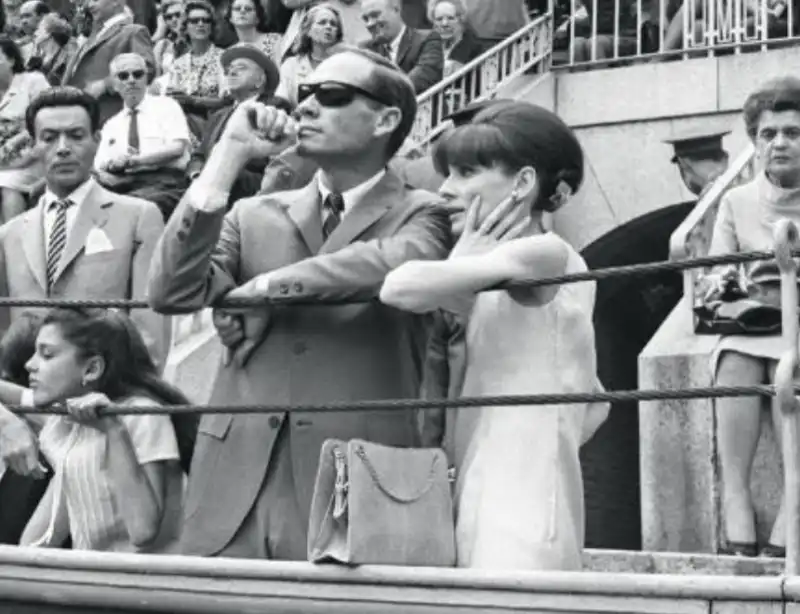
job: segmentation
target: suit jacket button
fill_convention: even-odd
[[[285,295],[289,293],[289,285],[286,283],[281,283],[279,287],[279,290],[281,294]]]
[[[187,229],[191,227],[191,221],[188,217],[184,217],[182,220],[182,226]]]
[[[184,241],[186,238],[186,233],[182,230],[177,232],[177,237],[179,240],[180,241]]]
[[[304,341],[299,341],[294,344],[293,349],[294,355],[300,355],[304,354],[307,350],[307,345]]]
[[[273,429],[277,429],[280,427],[281,421],[277,416],[271,416],[269,419],[269,426]]]
[[[297,293],[302,293],[303,291],[303,287],[302,283],[298,282],[295,282],[294,287],[294,291]]]

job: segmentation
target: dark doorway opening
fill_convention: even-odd
[[[581,457],[584,475],[587,522],[586,547],[634,550],[641,549],[638,406],[634,403],[617,403],[612,406],[609,418],[594,437],[582,450]],[[679,272],[653,275],[613,278],[599,282],[594,318],[600,378],[607,390],[629,390],[638,388],[637,358],[639,354],[680,298],[682,291],[682,280]],[[690,202],[664,208],[631,221],[602,237],[584,249],[582,254],[591,269],[667,260],[668,256],[669,237],[696,203]]]

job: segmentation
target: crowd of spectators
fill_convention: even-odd
[[[65,408],[68,414],[22,418],[0,407],[0,541],[26,546],[299,560],[307,557],[310,506],[322,442],[335,436],[397,447],[445,446],[446,430],[454,433],[457,566],[572,570],[580,565],[584,528],[579,448],[604,421],[606,404],[544,408],[533,421],[525,411],[477,409],[454,423],[442,412],[332,412],[305,419],[297,414],[106,415],[106,406],[185,405],[187,397],[162,379],[174,316],[214,306],[220,298],[355,299],[359,304],[281,309],[215,309],[213,321],[226,352],[213,384],[212,404],[298,403],[532,392],[541,387],[563,392],[598,388],[592,322],[594,285],[583,283],[564,290],[481,294],[483,286],[524,278],[533,266],[552,276],[586,268],[577,252],[546,230],[542,216],[565,205],[583,181],[583,152],[574,134],[555,114],[530,104],[505,101],[473,103],[451,117],[456,128],[438,141],[435,154],[412,160],[398,154],[414,126],[419,95],[528,21],[525,2],[354,0],[260,2],[256,0],[136,2],[89,0],[75,6],[30,1],[9,9],[0,51],[3,217],[0,227],[0,295],[21,299],[147,299],[150,308],[130,310],[10,308],[0,311],[0,404]],[[533,333],[514,353],[504,350],[522,327]],[[565,511],[556,518],[549,511],[554,504]],[[510,512],[516,522],[497,525]],[[530,482],[522,497],[517,481]]]

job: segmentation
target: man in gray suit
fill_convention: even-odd
[[[149,265],[156,243],[163,231],[163,221],[158,209],[152,202],[111,193],[96,183],[90,175],[97,145],[98,113],[96,100],[76,88],[58,87],[45,91],[33,100],[27,111],[26,124],[43,156],[46,175],[46,190],[35,207],[0,226],[0,295],[15,298],[144,299]],[[157,364],[163,365],[169,338],[168,321],[149,309],[136,309],[130,314],[145,338]],[[7,326],[11,319],[26,308],[0,309],[0,317]]]
[[[69,62],[66,68],[62,83],[83,89],[99,101],[100,109],[100,125],[123,108],[122,99],[115,89],[110,72],[110,63],[117,56],[124,53],[135,53],[144,58],[150,76],[154,76],[155,64],[151,37],[146,27],[133,23],[130,17],[125,11],[125,0],[88,0],[87,7],[93,18],[93,31]]]
[[[417,108],[411,82],[391,62],[369,51],[347,48],[321,64],[302,88],[296,129],[281,111],[255,102],[243,102],[232,115],[210,158],[169,222],[152,264],[149,296],[156,309],[168,313],[188,312],[212,304],[223,296],[287,300],[246,311],[243,336],[227,366],[220,366],[210,402],[214,404],[287,403],[297,404],[418,397],[426,330],[420,317],[388,308],[375,301],[386,274],[406,260],[444,258],[450,246],[448,218],[431,193],[411,190],[385,165],[410,132]],[[322,442],[328,438],[362,438],[392,446],[416,446],[420,441],[414,411],[207,415],[202,418],[188,487],[182,548],[186,554],[305,560],[308,516]],[[295,140],[300,154],[314,159],[321,169],[315,180],[301,190],[239,200],[226,217],[227,192],[249,159],[274,156]],[[365,303],[331,306],[292,305],[293,300],[354,299]]]

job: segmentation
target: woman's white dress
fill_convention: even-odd
[[[448,418],[448,436],[457,471],[456,495],[458,567],[529,570],[580,570],[584,537],[584,507],[582,478],[578,453],[583,440],[587,411],[607,413],[607,405],[575,404],[450,410]],[[553,300],[541,306],[524,306],[502,290],[478,294],[468,323],[466,337],[467,357],[462,396],[585,392],[600,389],[596,374],[595,340],[592,319],[596,284],[589,282],[561,286]],[[569,246],[567,273],[587,270],[583,259]]]

